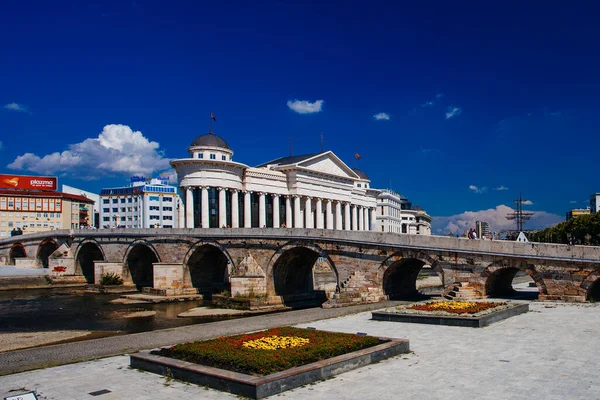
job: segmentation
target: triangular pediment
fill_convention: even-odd
[[[313,171],[346,178],[355,179],[359,178],[354,171],[350,168],[334,154],[330,152],[323,153],[299,163],[298,166]]]

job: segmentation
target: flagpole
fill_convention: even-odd
[[[209,121],[210,119],[209,126],[209,133],[212,133],[212,114],[213,116],[212,112],[209,116]]]

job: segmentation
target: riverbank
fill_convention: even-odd
[[[91,331],[86,330],[66,331],[60,330],[59,331],[29,332],[0,333],[0,353],[9,351],[58,343],[60,342],[71,341],[74,339],[89,339],[86,337],[92,335]]]

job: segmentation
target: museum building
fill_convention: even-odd
[[[364,172],[349,167],[331,151],[279,158],[254,167],[233,161],[233,152],[226,141],[212,132],[195,138],[188,149],[189,157],[170,161],[171,166],[176,170],[182,198],[185,204],[184,220],[181,225],[187,228],[246,227],[283,227],[349,230],[376,230],[377,197],[381,191],[370,188],[370,180]]]

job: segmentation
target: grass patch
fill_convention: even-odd
[[[281,327],[255,333],[226,337],[222,337],[211,340],[186,343],[152,352],[157,355],[247,374],[262,376],[318,361],[374,346],[381,343],[379,339],[374,337],[288,327]],[[269,349],[273,347],[280,346],[275,349]],[[290,338],[282,341],[281,338]]]

